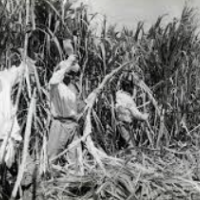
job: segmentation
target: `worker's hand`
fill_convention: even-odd
[[[68,59],[68,60],[70,64],[70,69],[69,67],[70,71],[77,72],[80,70],[80,66],[78,65],[77,58],[74,54],[73,54],[69,56]]]
[[[77,60],[77,58],[75,54],[71,54],[68,58],[67,61],[71,64],[75,63]]]
[[[69,56],[68,59],[60,62],[59,65],[61,69],[65,69],[67,74],[69,72],[71,71],[78,72],[80,70],[80,66],[78,65],[76,55],[73,54]]]

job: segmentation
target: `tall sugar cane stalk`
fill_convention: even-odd
[[[29,144],[31,132],[31,128],[33,119],[33,113],[35,112],[36,100],[36,90],[35,88],[32,96],[31,101],[27,118],[25,133],[24,143],[23,148],[22,161],[20,165],[17,177],[14,188],[12,192],[11,200],[14,200],[17,194],[18,189],[22,180],[24,172],[26,168],[26,160],[28,153],[27,154],[28,150]]]
[[[27,66],[28,65],[24,65],[24,72],[22,74],[17,95],[15,103],[15,108],[16,108],[18,108],[20,97],[22,90],[24,75],[25,72],[27,74],[25,74],[27,82],[28,90],[29,97],[31,97],[31,91],[30,82],[27,69],[26,70]],[[2,147],[2,151],[0,159],[0,163],[3,164],[4,162],[6,150],[6,147],[8,143],[8,141],[10,137],[14,123],[14,119],[16,114],[17,109],[15,111],[15,113],[12,113],[12,118],[11,116],[12,124],[10,130],[6,136],[3,142]],[[28,44],[28,39],[29,35],[28,35],[27,31],[26,31],[24,47],[24,51],[23,62],[26,63],[27,52]],[[30,7],[30,0],[26,0],[26,26],[27,28],[29,23]]]

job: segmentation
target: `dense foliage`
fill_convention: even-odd
[[[20,93],[18,116],[23,136],[28,122],[27,117],[34,88],[36,89],[36,108],[33,114],[33,120],[29,145],[31,154],[40,160],[40,169],[41,174],[46,171],[45,158],[45,145],[48,135],[50,120],[48,88],[48,82],[54,68],[58,63],[66,57],[63,42],[67,39],[71,39],[82,70],[81,81],[82,85],[81,94],[84,100],[93,91],[100,86],[103,80],[115,70],[125,64],[121,70],[112,75],[100,89],[93,103],[90,107],[91,115],[86,115],[83,129],[87,129],[91,122],[91,138],[86,142],[82,140],[86,155],[83,159],[84,176],[80,177],[69,173],[69,169],[55,169],[51,171],[53,179],[47,180],[45,176],[39,179],[34,190],[32,199],[42,198],[47,199],[139,199],[194,199],[200,193],[199,176],[199,154],[200,140],[199,136],[200,84],[199,78],[200,72],[200,46],[194,9],[187,5],[183,9],[180,19],[175,19],[165,25],[161,23],[164,16],[158,18],[154,25],[146,32],[143,28],[143,23],[139,22],[135,31],[125,28],[119,31],[104,20],[99,35],[94,34],[95,27],[91,26],[91,22],[95,19],[95,15],[88,14],[87,6],[81,4],[75,7],[73,1],[49,0],[31,0],[21,1],[17,0],[7,1],[1,0],[0,5],[0,49],[1,69],[8,68],[12,65],[18,65],[22,60],[36,67],[34,75],[22,82],[22,87],[17,87],[13,95],[15,100]],[[135,121],[130,128],[130,132],[135,148],[134,150],[127,149],[118,129],[116,116],[114,108],[115,100],[115,92],[121,88],[122,82],[127,91],[131,92],[136,103],[141,111],[149,113],[148,123]],[[12,175],[9,183],[2,181],[2,186],[0,193],[4,198],[12,192],[8,188],[15,184],[17,171],[16,176]],[[8,172],[2,171],[1,178],[8,176]],[[18,163],[20,163],[20,156],[18,156]],[[40,198],[35,194],[39,192]],[[19,155],[23,152],[19,150]]]

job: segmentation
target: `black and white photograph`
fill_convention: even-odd
[[[0,200],[200,200],[200,0],[0,0]]]

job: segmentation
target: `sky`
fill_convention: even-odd
[[[185,3],[185,0],[82,0],[89,4],[92,12],[96,12],[100,13],[98,18],[101,19],[100,15],[106,15],[109,22],[113,24],[113,23],[117,23],[118,27],[126,26],[130,28],[135,28],[138,21],[144,21],[147,28],[156,21],[157,17],[164,14],[168,14],[169,15],[165,18],[166,22],[174,18],[175,17],[180,18],[183,7]],[[191,4],[195,7],[200,8],[200,0],[190,0],[190,4]]]

